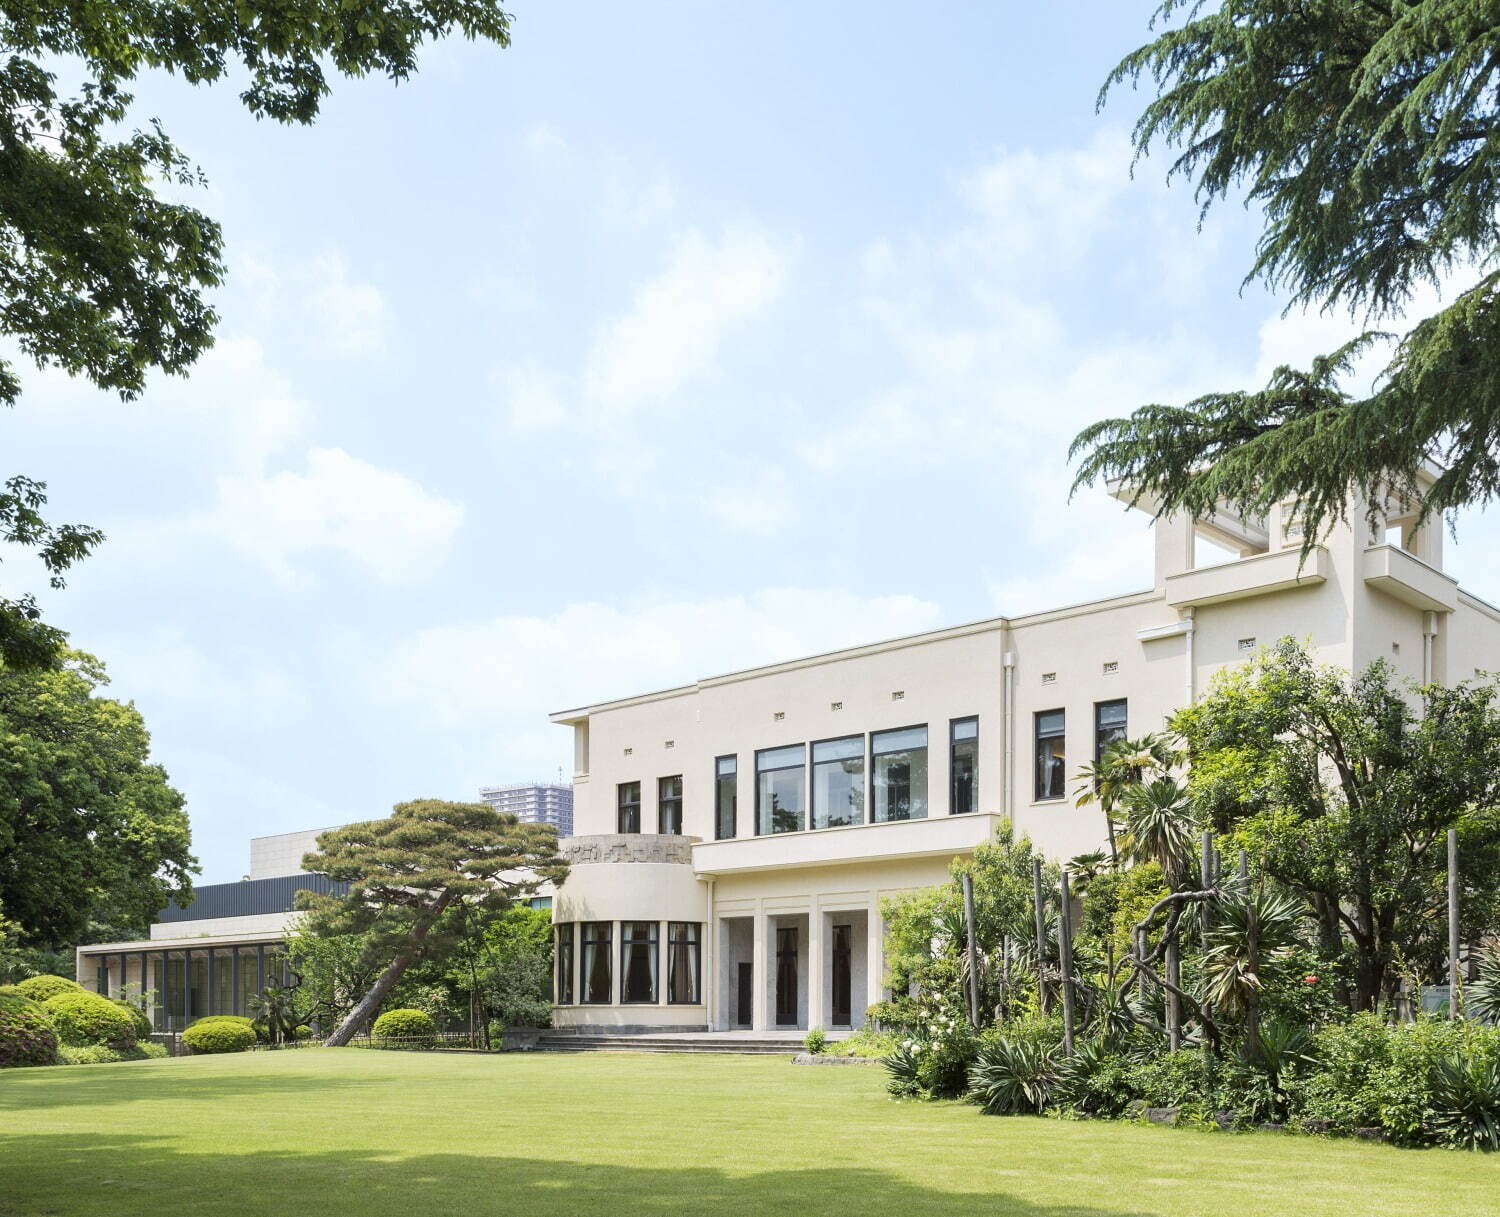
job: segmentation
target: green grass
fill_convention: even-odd
[[[298,1051],[13,1071],[0,1075],[0,1214],[56,1217],[360,1215],[364,1217],[685,1214],[837,1214],[841,1217],[994,1217],[1295,1217],[1500,1214],[1500,1155],[1490,1157],[1276,1134],[1230,1134],[1106,1123],[987,1117],[963,1103],[891,1102],[878,1067],[795,1067],[782,1058],[553,1055],[478,1056],[313,1049]]]

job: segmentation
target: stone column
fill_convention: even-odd
[[[885,999],[883,948],[884,926],[877,900],[872,900],[867,915],[866,979],[867,993],[867,1005],[873,1005]]]
[[[753,922],[753,969],[752,1030],[765,1031],[770,1026],[773,1015],[771,1004],[774,999],[774,986],[771,982],[771,940],[773,936],[769,919],[758,901]]]
[[[827,916],[820,909],[815,898],[809,911],[808,978],[807,1012],[808,1028],[820,1027],[826,1029],[828,1024],[829,986],[827,971]]]

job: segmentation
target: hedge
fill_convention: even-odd
[[[52,975],[40,975],[24,979],[15,986],[25,996],[36,1002],[44,1002],[63,993],[79,993],[87,991],[74,981],[66,978]]]
[[[58,1035],[53,1021],[43,1006],[18,993],[0,994],[0,1068],[10,1067],[48,1065],[54,1063],[58,1049]]]
[[[130,1015],[135,1026],[137,1039],[146,1039],[152,1032],[153,1028],[150,1018],[137,1006],[123,999],[110,999]]]
[[[246,1051],[254,1045],[256,1036],[249,1019],[232,1016],[212,1016],[196,1021],[182,1033],[183,1042],[196,1055],[230,1053]]]
[[[72,1047],[106,1044],[116,1047],[130,1047],[136,1042],[136,1024],[131,1014],[107,998],[84,991],[60,993],[44,1002],[44,1007],[55,1023],[62,1044]]]
[[[148,1059],[161,1059],[169,1056],[165,1045],[143,1042],[126,1049],[118,1049],[103,1045],[76,1047],[63,1046],[57,1051],[58,1063],[66,1065],[99,1064]]]
[[[435,1034],[436,1028],[430,1016],[423,1011],[412,1009],[394,1009],[381,1014],[375,1021],[372,1030],[374,1039],[417,1040],[430,1040]]]

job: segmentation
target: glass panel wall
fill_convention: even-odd
[[[621,922],[622,1003],[656,1003],[657,989],[659,958],[658,944],[659,922]]]
[[[167,990],[167,972],[164,957],[160,955],[153,955],[148,962],[148,971],[153,1027],[162,1030],[167,1029],[169,1024],[166,1013],[165,998]]]
[[[658,779],[658,808],[659,834],[682,834],[682,777],[678,775]]]
[[[617,833],[640,833],[640,802],[641,796],[640,781],[618,784],[617,789]]]
[[[593,1004],[608,1004],[611,999],[612,980],[611,971],[612,922],[584,922],[582,926],[582,966],[583,1002]]]
[[[235,1013],[244,1016],[252,1016],[252,999],[259,993],[258,962],[259,953],[254,946],[238,948],[238,990],[236,996],[237,1007]]]
[[[927,730],[926,725],[875,733],[871,736],[872,766],[873,822],[879,822],[926,818],[928,791]]]
[[[1127,737],[1127,710],[1128,704],[1126,698],[1095,703],[1095,744],[1094,759],[1096,763],[1102,760],[1103,754],[1110,744],[1123,740]]]
[[[1036,713],[1035,718],[1035,800],[1058,799],[1065,797],[1066,762],[1065,757],[1065,710],[1058,709]]]
[[[701,952],[701,923],[670,922],[668,937],[668,1002],[674,1004],[697,1004],[700,1000]]]
[[[977,717],[969,717],[951,721],[950,727],[950,814],[968,814],[977,810],[977,748],[978,742]]]
[[[574,923],[561,923],[556,928],[556,975],[555,990],[557,994],[557,1003],[561,1005],[569,1005],[574,1003],[574,945],[576,932]]]
[[[756,752],[757,788],[757,833],[761,835],[801,831],[805,826],[805,747],[799,745],[763,750]]]
[[[214,952],[214,977],[211,1014],[234,1014],[233,966],[235,953],[232,949],[219,949]]]
[[[855,825],[864,823],[865,773],[864,737],[857,735],[838,739],[815,742],[812,746],[812,797],[813,827],[818,828]]]
[[[715,837],[719,840],[733,838],[737,831],[737,756],[723,756],[715,759]]]

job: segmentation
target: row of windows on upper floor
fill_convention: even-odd
[[[922,725],[762,750],[755,752],[755,835],[765,835],[864,824],[868,805],[872,824],[928,817],[928,726]],[[1066,798],[1066,709],[1060,708],[1033,714],[1034,798],[1039,801]],[[978,717],[972,715],[949,722],[949,815],[977,811]],[[738,755],[725,755],[715,759],[715,839],[729,839],[738,835]],[[1127,736],[1128,706],[1126,698],[1093,703],[1094,760],[1097,764],[1108,745]],[[660,833],[681,834],[683,825],[681,774],[657,779],[657,826]],[[633,781],[617,785],[617,830],[622,833],[642,832],[641,782]]]

